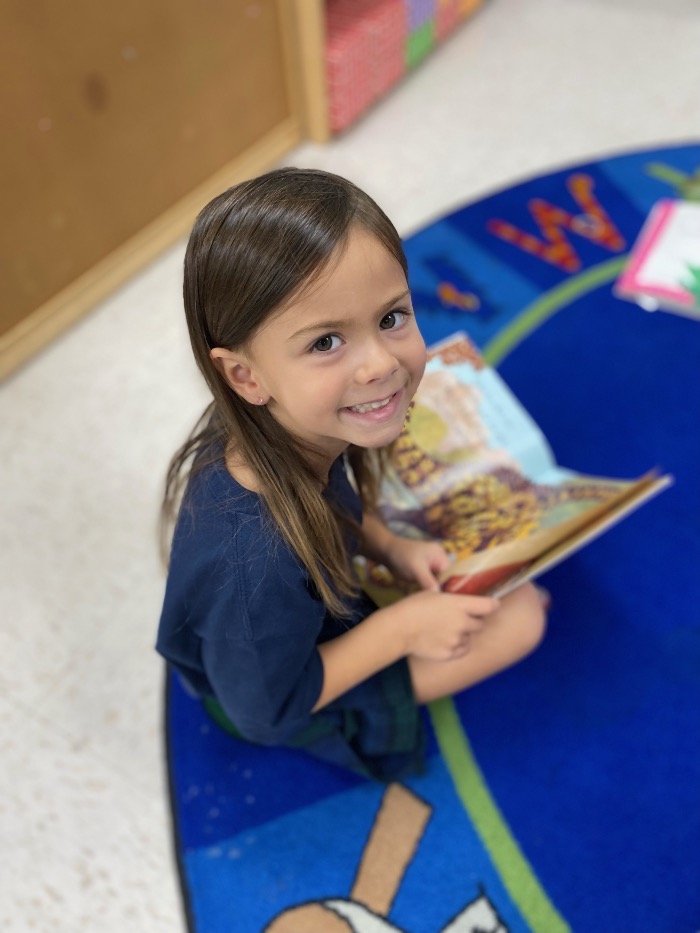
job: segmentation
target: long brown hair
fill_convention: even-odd
[[[401,241],[391,221],[369,196],[344,178],[318,170],[281,168],[235,186],[210,201],[197,217],[187,246],[184,269],[184,305],[194,357],[214,397],[188,438],[174,456],[168,469],[162,515],[164,536],[174,520],[183,486],[191,472],[233,451],[255,475],[270,515],[293,551],[299,556],[328,609],[338,616],[344,615],[344,599],[357,590],[344,544],[343,522],[322,495],[322,484],[309,463],[309,449],[275,420],[265,406],[250,405],[231,389],[210,358],[213,347],[241,350],[270,316],[315,281],[347,239],[351,226],[360,226],[378,238],[407,274],[407,264]],[[375,508],[383,455],[351,447],[348,456],[365,509]]]

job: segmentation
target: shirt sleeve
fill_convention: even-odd
[[[312,709],[321,693],[323,681],[323,667],[317,645],[326,609],[308,584],[306,572],[279,536],[266,537],[252,526],[237,526],[225,559],[219,561],[210,589],[211,602],[202,636],[202,663],[213,692],[229,718],[244,737],[259,744],[282,744],[309,723]]]

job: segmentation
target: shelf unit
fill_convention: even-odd
[[[347,128],[406,75],[410,72],[457,27],[476,12],[484,0],[292,0],[297,31],[296,40],[302,66],[301,82],[304,135],[310,140],[325,144],[334,134]],[[344,96],[354,96],[350,110],[338,99]],[[367,76],[374,73],[375,87],[368,86]],[[364,93],[364,100],[357,96]]]
[[[342,4],[352,12],[399,5],[451,10],[460,21],[477,9],[482,0],[236,0],[235,4],[197,0],[122,0],[118,7],[79,0],[69,6],[0,0],[0,58],[9,77],[0,88],[0,107],[5,117],[6,141],[0,155],[6,195],[0,232],[0,380],[9,374],[190,229],[198,209],[224,188],[267,169],[304,139],[324,143],[332,137],[333,87],[329,87],[327,43],[330,19]]]

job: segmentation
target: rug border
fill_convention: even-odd
[[[170,724],[170,718],[173,684],[173,674],[167,664],[164,665],[162,713],[163,747],[165,759],[168,793],[168,806],[171,818],[170,837],[170,844],[177,870],[180,893],[180,900],[184,915],[185,926],[187,933],[197,933],[189,888],[183,856],[182,837],[177,809],[174,801],[175,785]]]

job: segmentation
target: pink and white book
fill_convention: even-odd
[[[676,199],[662,199],[654,205],[631,251],[628,264],[615,284],[614,293],[619,297],[634,301],[647,310],[667,310],[700,319],[700,203]]]

